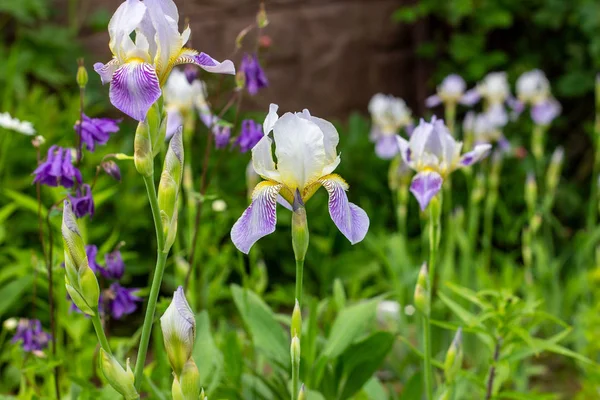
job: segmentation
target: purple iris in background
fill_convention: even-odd
[[[110,137],[110,133],[115,133],[119,131],[119,126],[120,120],[115,120],[107,118],[91,118],[83,114],[83,122],[78,121],[74,127],[75,131],[79,134],[81,129],[81,140],[82,142],[90,152],[94,152],[96,145],[102,145],[106,144]]]
[[[216,149],[222,149],[226,147],[229,143],[230,138],[231,134],[231,128],[228,126],[224,126],[216,124],[211,128],[214,136],[215,144]]]
[[[75,197],[69,194],[68,196],[72,204],[73,211],[77,218],[81,218],[88,214],[92,218],[95,210],[94,206],[94,202],[90,185],[84,184],[76,189]]]
[[[72,188],[76,180],[80,184],[82,180],[81,172],[77,168],[72,165],[72,157],[70,149],[61,147],[54,145],[49,148],[46,160],[39,165],[33,173],[35,177],[33,182],[49,186],[55,187],[60,185],[66,188]]]
[[[259,62],[258,58],[256,54],[251,55],[249,54],[245,54],[241,61],[240,70],[245,74],[246,87],[250,95],[256,95],[260,89],[264,88],[268,86],[268,81],[264,72]]]
[[[46,348],[51,339],[51,335],[43,331],[40,320],[35,319],[21,319],[18,324],[16,332],[11,341],[12,343],[16,343],[22,340],[22,346],[24,351],[29,352],[40,351]]]
[[[118,166],[114,160],[109,160],[102,162],[102,164],[101,165],[106,174],[110,176],[114,179],[120,182],[121,180],[121,174],[120,170]]]
[[[87,245],[85,246],[85,250],[88,260],[89,267],[91,268],[94,273],[96,273],[100,271],[102,271],[102,267],[97,263],[97,256],[98,250],[97,246],[92,244],[93,245]]]
[[[235,146],[237,146],[240,148],[240,152],[244,153],[250,150],[262,139],[263,135],[263,130],[262,126],[253,120],[247,119],[242,122],[240,135],[238,137],[235,142]]]
[[[101,273],[105,278],[110,279],[117,280],[121,279],[124,273],[125,266],[119,249],[116,249],[111,252],[105,255],[105,259],[106,267],[100,270]]]
[[[119,283],[115,282],[110,287],[111,298],[109,306],[112,317],[116,319],[120,319],[125,315],[133,313],[137,308],[137,303],[142,301],[141,297],[131,294],[139,290],[135,288],[129,289],[122,287]]]
[[[553,120],[560,115],[561,111],[561,106],[559,102],[553,98],[549,98],[544,101],[534,105],[531,110],[531,117],[536,125],[546,126],[550,125]]]

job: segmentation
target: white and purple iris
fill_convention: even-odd
[[[119,7],[109,22],[108,29],[110,38],[109,46],[114,58],[106,64],[96,63],[93,68],[100,76],[103,83],[110,83],[110,100],[115,107],[138,121],[144,120],[149,109],[160,97],[162,93],[161,88],[165,83],[174,66],[182,64],[194,64],[209,72],[229,74],[235,74],[235,67],[229,59],[221,63],[204,53],[183,47],[191,36],[189,26],[180,34],[178,26],[179,17],[177,8],[173,0],[126,0]],[[135,39],[130,38],[135,31]]]
[[[433,117],[430,123],[421,120],[408,141],[400,136],[396,136],[403,160],[409,167],[418,173],[413,177],[410,189],[420,205],[421,210],[425,210],[430,201],[440,190],[444,180],[450,173],[459,168],[469,166],[486,156],[492,146],[488,144],[477,144],[472,151],[466,153],[461,156],[462,143],[456,141],[442,121]]]
[[[393,159],[398,153],[399,149],[395,137],[403,127],[407,130],[409,134],[412,129],[412,124],[411,111],[402,99],[389,95],[385,95],[380,93],[373,96],[368,106],[372,121],[372,128],[370,134],[371,141],[375,142],[375,151],[378,157],[385,159]]]
[[[437,88],[437,94],[428,97],[425,101],[425,105],[430,108],[435,107],[443,103],[446,104],[457,104],[457,103],[469,105],[471,104],[471,98],[465,96],[466,84],[463,78],[456,74],[449,74]]]
[[[485,111],[493,121],[494,125],[501,127],[505,126],[508,121],[508,114],[506,110],[506,105],[513,109],[518,108],[518,103],[511,94],[506,72],[493,72],[486,75],[482,81],[478,83],[476,87],[466,92],[463,97],[463,104],[470,105],[474,105],[482,99],[485,101]]]
[[[286,113],[281,118],[277,115],[278,105],[272,104],[263,125],[264,135],[252,150],[252,161],[254,170],[265,180],[257,184],[252,195],[252,202],[232,228],[231,237],[234,244],[241,252],[248,253],[254,243],[264,236],[274,232],[276,224],[276,206],[279,199],[286,208],[291,208],[295,198],[305,203],[309,200],[319,187],[323,186],[329,193],[329,213],[336,226],[352,244],[359,242],[365,237],[369,226],[369,218],[363,209],[348,201],[346,191],[349,186],[339,175],[332,173],[341,162],[336,150],[339,139],[338,132],[330,122],[313,116],[306,110],[300,113]],[[272,147],[274,142],[277,165],[273,158]]]
[[[524,73],[519,77],[516,84],[518,103],[518,107],[517,111],[521,112],[528,104],[531,108],[531,117],[536,125],[547,126],[561,113],[561,104],[551,95],[550,84],[544,73],[541,70],[535,69]]]

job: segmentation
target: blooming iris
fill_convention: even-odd
[[[309,200],[319,187],[323,186],[329,192],[329,212],[334,223],[353,245],[365,238],[369,225],[369,219],[364,210],[349,201],[345,192],[349,185],[338,175],[332,173],[341,161],[336,149],[339,139],[336,129],[330,122],[311,116],[307,109],[300,113],[286,113],[280,119],[277,114],[278,106],[271,103],[270,110],[263,125],[265,135],[252,149],[253,168],[264,180],[257,185],[253,191],[251,204],[233,226],[231,233],[232,241],[240,251],[247,253],[255,242],[262,237],[275,231],[276,221],[276,207],[279,195],[288,209],[297,197],[304,203]],[[276,165],[273,158],[272,149],[273,141],[275,145]],[[269,135],[273,130],[273,140]]]
[[[74,185],[75,181],[81,183],[82,179],[80,171],[72,165],[71,159],[72,155],[70,149],[63,148],[55,145],[50,147],[47,153],[46,161],[40,164],[33,173],[35,175],[34,182],[54,187],[61,185],[66,188],[70,188]]]
[[[561,113],[561,104],[551,95],[550,84],[544,73],[541,70],[535,69],[524,73],[518,78],[517,83],[518,111],[522,111],[525,105],[531,105],[531,117],[536,125],[547,126]]]
[[[485,156],[492,146],[488,144],[477,144],[472,151],[466,153],[461,156],[462,142],[456,142],[443,122],[433,117],[430,122],[421,121],[414,131],[409,141],[397,135],[397,139],[401,155],[408,166],[417,172],[412,181],[410,190],[419,203],[421,210],[425,210],[430,201],[441,189],[443,181],[450,173],[459,168],[472,165]]]
[[[493,114],[487,112],[475,114],[475,113],[471,111],[467,113],[463,122],[463,129],[466,135],[472,135],[476,144],[491,143],[497,142],[501,148],[506,149],[510,144],[504,136],[501,129],[503,124],[498,121]]]
[[[240,148],[240,152],[244,153],[253,148],[263,137],[263,133],[261,125],[252,120],[248,119],[242,122],[241,126],[241,130],[240,134],[236,140],[234,144]]]
[[[458,103],[465,104],[464,96],[466,87],[466,83],[462,77],[456,74],[452,74],[447,76],[437,88],[437,93],[427,98],[425,101],[426,106],[430,108],[435,107],[443,103],[455,104]],[[467,97],[467,104],[469,99]]]
[[[47,347],[48,343],[51,339],[51,335],[43,331],[40,321],[35,319],[29,320],[25,319],[21,319],[18,324],[16,332],[12,339],[11,343],[16,343],[22,340],[22,346],[24,351],[29,352],[41,351]]]
[[[370,139],[376,143],[375,148],[375,152],[380,158],[387,159],[393,158],[399,151],[396,141],[395,136],[401,128],[408,128],[412,125],[411,111],[402,99],[389,95],[385,95],[380,93],[373,96],[369,104],[369,110],[373,123],[370,135]]]
[[[134,294],[133,293],[139,290],[134,288],[128,289],[123,287],[118,283],[116,282],[111,285],[109,290],[110,298],[109,306],[112,317],[116,319],[120,319],[124,316],[133,313],[137,308],[137,303],[142,301],[142,299]]]
[[[93,217],[95,209],[94,206],[94,201],[92,195],[92,191],[90,185],[84,184],[77,188],[75,196],[69,194],[68,196],[72,204],[74,214],[79,218],[89,215]]]
[[[114,58],[106,64],[96,63],[94,68],[104,83],[110,82],[109,96],[112,104],[126,114],[139,121],[143,121],[151,105],[161,97],[161,88],[165,83],[174,66],[182,64],[195,64],[209,72],[235,74],[234,64],[228,60],[221,63],[204,53],[183,47],[191,36],[189,26],[180,34],[178,27],[179,15],[175,3],[171,0],[125,0],[116,11],[109,22],[108,29],[110,38],[109,46]],[[130,37],[135,31],[135,41]]]
[[[245,78],[245,84],[249,94],[252,95],[256,95],[260,89],[268,86],[268,81],[256,54],[251,55],[245,54],[242,59],[240,66],[240,70],[243,71]]]
[[[106,267],[100,270],[103,276],[109,279],[117,280],[121,279],[124,273],[125,266],[119,249],[115,249],[110,253],[105,254],[105,259]]]
[[[86,147],[89,151],[94,152],[96,145],[102,145],[106,144],[110,137],[110,134],[118,132],[119,128],[118,124],[121,120],[115,120],[107,118],[90,118],[83,114],[83,124],[80,120],[75,124],[74,128],[77,133],[81,132],[80,140],[84,143]]]

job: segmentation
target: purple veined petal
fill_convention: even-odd
[[[235,66],[232,61],[228,60],[221,62],[219,62],[207,54],[205,53],[198,53],[194,50],[190,49],[183,49],[179,56],[175,61],[174,65],[185,64],[193,64],[197,65],[208,72],[215,73],[235,75]]]
[[[257,185],[252,194],[252,201],[250,205],[232,227],[231,234],[232,241],[237,248],[247,255],[253,244],[261,238],[275,231],[276,221],[276,209],[278,194],[283,185],[268,181],[263,181]]]
[[[432,108],[437,106],[441,104],[442,102],[441,98],[437,95],[433,95],[428,97],[427,97],[425,101],[425,106],[429,108]]]
[[[461,166],[468,166],[472,165],[483,158],[487,156],[492,147],[490,144],[485,143],[483,144],[477,144],[473,150],[462,155],[459,162]]]
[[[364,210],[358,206],[348,201],[346,193],[348,185],[341,177],[335,174],[331,174],[318,180],[328,192],[329,196],[329,211],[331,218],[342,234],[353,244],[355,244],[363,240],[368,230],[370,222],[368,216]]]
[[[131,62],[123,65],[116,70],[113,76],[109,94],[111,103],[118,109],[133,118],[139,121],[143,121],[152,104],[160,98],[161,92],[159,81],[155,71],[151,64],[140,62]]]
[[[410,188],[411,194],[412,192],[419,204],[422,211],[424,211],[433,197],[440,191],[443,181],[441,175],[434,171],[427,171],[423,172],[419,172],[413,179]]]
[[[105,64],[99,62],[94,64],[93,68],[99,75],[103,84],[110,83],[116,70],[119,68],[119,63],[117,59],[113,59]]]
[[[376,142],[375,149],[376,155],[381,158],[386,160],[394,158],[398,154],[400,150],[397,139],[396,139],[395,135],[383,135],[378,138]]]
[[[474,88],[469,90],[465,92],[459,101],[460,104],[468,106],[471,106],[475,104],[479,101],[481,97],[478,91]]]

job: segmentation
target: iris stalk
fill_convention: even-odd
[[[102,349],[110,355],[112,355],[111,349],[101,323],[98,313],[97,313],[91,317],[93,326],[95,330]]]

